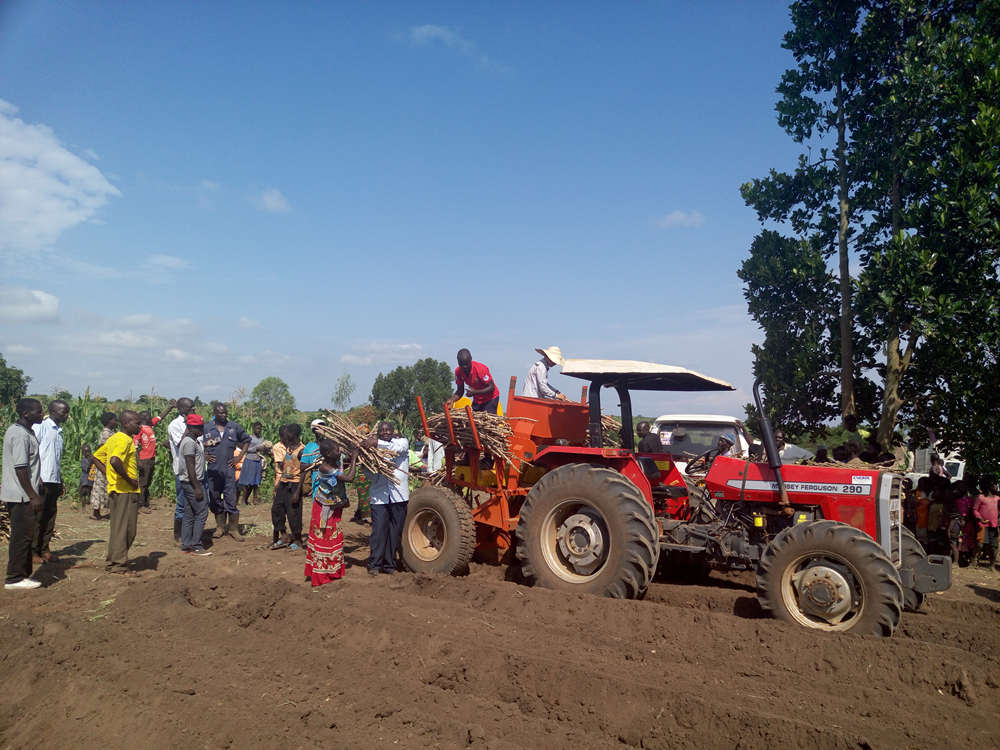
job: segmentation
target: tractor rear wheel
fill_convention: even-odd
[[[530,583],[548,588],[622,598],[641,598],[656,569],[659,554],[658,533],[651,506],[636,485],[614,469],[586,464],[569,464],[550,471],[535,484],[522,505],[516,531],[517,555],[525,579]]]
[[[467,568],[475,547],[475,527],[469,507],[461,497],[442,488],[428,485],[418,488],[411,493],[404,523],[401,544],[402,558],[406,568],[414,572],[433,574],[455,574],[464,572]]]
[[[902,569],[914,569],[916,565],[927,559],[927,553],[919,542],[909,529],[902,527],[901,532],[902,548],[900,557]],[[913,612],[918,611],[925,601],[925,594],[903,586],[903,601],[905,611]],[[896,537],[893,533],[893,546],[895,547]]]
[[[891,636],[899,623],[903,602],[903,594],[898,572],[884,552],[870,537],[854,527],[834,521],[823,520],[796,524],[781,531],[764,551],[757,569],[757,596],[762,608],[781,620],[821,630],[840,631]]]

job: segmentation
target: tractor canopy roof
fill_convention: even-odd
[[[562,374],[591,381],[597,384],[612,386],[623,386],[630,390],[687,391],[732,391],[736,388],[729,383],[681,367],[647,362],[626,360],[565,359],[562,368]]]

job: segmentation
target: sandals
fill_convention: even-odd
[[[278,550],[284,548],[288,546],[287,542],[279,539],[271,544],[268,548],[270,550]]]

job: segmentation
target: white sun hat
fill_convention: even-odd
[[[539,348],[534,349],[539,353],[546,357],[554,363],[561,366],[563,363],[564,359],[560,349],[558,346],[551,346],[545,349]]]

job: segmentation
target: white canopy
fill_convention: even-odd
[[[602,384],[621,385],[634,390],[683,391],[732,391],[736,388],[727,382],[680,367],[655,363],[627,360],[568,359],[563,360],[562,374]]]

